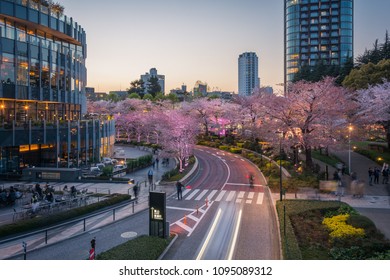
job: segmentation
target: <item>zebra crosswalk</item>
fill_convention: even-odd
[[[223,202],[221,201],[240,203],[252,204],[252,203],[260,205],[263,203],[264,197],[264,193],[262,192],[245,191],[223,190],[198,189],[187,189],[182,192],[183,200],[192,201],[190,200],[197,201],[203,201],[207,199],[208,201]]]

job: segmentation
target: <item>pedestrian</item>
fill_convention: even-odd
[[[339,179],[338,172],[336,169],[335,172],[333,174],[333,180],[338,181]]]
[[[182,192],[183,184],[179,181],[178,180],[176,184],[177,192],[177,198],[178,200],[182,200]]]
[[[154,159],[152,163],[153,169],[155,168],[155,165],[156,161]]]
[[[38,193],[34,192],[31,199],[31,205],[32,213],[35,214],[35,213],[39,207]]]
[[[368,171],[369,181],[369,185],[372,186],[373,184],[374,175],[374,171],[373,171],[372,167],[369,167]]]
[[[353,171],[352,173],[351,171],[351,180],[353,181],[357,180],[357,173]]]
[[[42,199],[43,197],[43,193],[42,188],[41,188],[39,183],[38,182],[35,186],[35,190],[38,196],[39,196],[38,199]]]
[[[139,182],[137,181],[133,188],[134,196],[137,200],[139,188]]]
[[[389,171],[390,171],[388,167],[382,171],[383,181],[382,179],[382,184],[388,184],[389,180]]]
[[[157,157],[155,161],[156,161],[156,164],[158,170],[159,161],[159,158]]]
[[[148,172],[148,178],[149,184],[150,186],[153,182],[153,171],[151,168]]]
[[[378,167],[375,167],[374,172],[374,184],[379,184],[379,181],[380,171]]]

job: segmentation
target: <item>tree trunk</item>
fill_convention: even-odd
[[[387,148],[390,149],[390,120],[388,120],[387,123],[387,130],[386,128],[387,132],[387,136],[386,134],[387,138],[387,146],[388,144]]]
[[[306,167],[307,169],[311,169],[313,167],[312,154],[311,147],[309,146],[310,147],[305,147],[306,161]]]

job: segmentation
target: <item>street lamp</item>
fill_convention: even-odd
[[[282,169],[282,160],[281,162],[282,156],[282,144],[283,132],[281,131],[276,132],[279,134],[279,163],[280,181],[279,183],[280,187],[280,201],[282,201]]]
[[[349,174],[351,174],[351,132],[353,129],[352,125],[350,124],[349,123],[348,132],[348,141],[349,145],[348,152],[348,166]]]

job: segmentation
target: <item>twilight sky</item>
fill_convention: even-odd
[[[262,87],[268,85],[278,89],[282,88],[276,85],[283,82],[283,0],[114,0],[110,1],[96,0],[59,0],[65,7],[65,14],[71,17],[83,27],[87,34],[88,55],[87,59],[88,81],[87,86],[95,87],[95,91],[106,92],[113,90],[124,90],[129,87],[129,82],[137,79],[151,68],[156,67],[159,74],[165,74],[165,91],[169,93],[170,89],[179,87],[184,83],[190,91],[197,80],[207,82],[210,88],[238,92],[238,69],[237,62],[239,54],[248,51],[255,51],[259,57],[259,73]],[[390,31],[390,22],[388,18],[390,7],[390,0],[355,0],[355,57],[363,52],[365,48],[371,48],[375,40],[383,41],[386,29]]]

